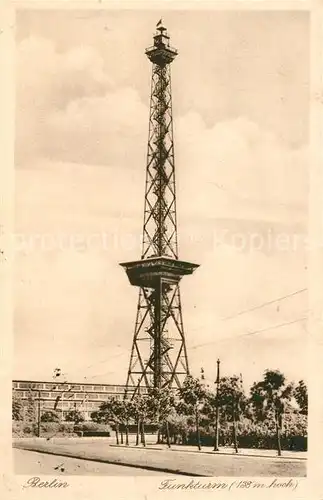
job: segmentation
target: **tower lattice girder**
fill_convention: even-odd
[[[145,193],[142,253],[140,260],[121,264],[125,269],[131,284],[139,287],[139,295],[133,340],[126,386],[129,389],[135,387],[135,393],[142,387],[180,387],[183,380],[189,373],[187,354],[183,324],[179,283],[183,275],[191,274],[199,266],[178,259],[174,149],[173,134],[171,81],[170,64],[177,55],[177,51],[170,46],[166,29],[160,24],[154,37],[154,45],[146,50],[146,55],[152,63],[151,91]]]

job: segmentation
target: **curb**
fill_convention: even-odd
[[[24,446],[14,446],[15,449],[21,449],[27,451],[36,452],[51,455],[66,457],[82,460],[121,466],[133,467],[133,468],[159,472],[165,472],[165,474],[180,475],[191,477],[212,477],[200,474],[194,473],[190,473],[183,471],[160,467],[156,467],[147,465],[140,465],[126,462],[122,462],[105,459],[87,457],[83,456],[79,456],[69,452],[56,452],[48,450],[44,450],[39,448],[31,448]]]
[[[283,459],[290,460],[296,460],[305,461],[308,459],[305,457],[296,457],[272,455],[249,454],[243,453],[232,453],[217,451],[213,451],[185,450],[181,450],[170,448],[165,448],[150,447],[149,445],[145,447],[141,446],[125,445],[121,445],[111,444],[108,446],[116,448],[121,448],[141,449],[158,451],[162,451],[169,450],[167,451],[177,452],[192,453],[213,455],[230,456],[237,457],[242,456],[240,457],[261,458],[277,459],[281,460]]]

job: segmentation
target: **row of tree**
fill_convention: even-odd
[[[285,376],[277,370],[266,370],[262,380],[253,384],[247,397],[243,387],[241,376],[223,377],[219,379],[216,390],[210,389],[202,380],[188,376],[180,389],[176,392],[166,388],[161,389],[153,388],[149,389],[147,394],[137,394],[131,399],[120,400],[113,398],[103,403],[98,411],[91,413],[92,421],[113,425],[116,435],[116,444],[123,443],[123,434],[125,430],[125,444],[129,445],[129,426],[136,424],[136,443],[146,445],[145,432],[145,424],[155,424],[157,431],[157,443],[164,439],[170,448],[170,426],[179,432],[184,431],[188,424],[195,427],[197,447],[201,450],[201,439],[200,434],[201,426],[214,429],[214,450],[218,447],[217,439],[219,428],[231,426],[232,434],[232,442],[237,453],[238,451],[238,424],[243,418],[252,423],[261,423],[267,428],[269,433],[275,430],[278,454],[281,455],[281,432],[283,427],[284,415],[292,413],[306,416],[308,411],[308,400],[306,384],[302,381],[295,385],[286,382]],[[186,441],[185,432],[182,432],[182,442]]]
[[[94,422],[112,425],[115,430],[117,443],[122,443],[125,432],[125,443],[129,445],[129,426],[136,426],[136,444],[146,444],[145,427],[152,424],[157,431],[157,442],[164,440],[171,446],[171,436],[175,442],[179,435],[183,443],[187,442],[188,431],[194,430],[196,445],[201,448],[200,430],[214,434],[214,450],[218,448],[219,428],[231,432],[231,441],[238,452],[238,435],[244,422],[249,430],[260,424],[267,434],[275,432],[277,451],[281,454],[281,433],[283,426],[291,415],[302,416],[305,423],[308,410],[307,386],[302,380],[296,385],[287,383],[285,376],[279,371],[267,370],[262,380],[253,384],[247,396],[244,390],[241,376],[219,377],[215,390],[204,383],[204,373],[200,379],[188,376],[179,391],[152,388],[145,394],[137,394],[131,399],[120,400],[113,398],[103,403],[98,411],[92,413],[91,417]],[[23,420],[23,409],[21,401],[13,396],[12,415],[14,420]],[[36,418],[35,402],[31,394],[25,409],[27,420],[34,422]],[[58,422],[60,418],[56,411],[46,411],[41,416],[41,422]],[[66,416],[66,420],[79,424],[84,420],[82,413],[75,409]]]

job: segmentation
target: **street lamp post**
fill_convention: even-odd
[[[218,451],[219,450],[218,445],[219,447],[219,392],[220,372],[220,361],[218,358],[217,363],[217,368],[216,389],[216,413],[215,432],[214,451]]]

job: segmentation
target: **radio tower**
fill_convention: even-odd
[[[126,271],[131,285],[139,287],[139,297],[125,395],[130,391],[134,395],[143,387],[180,387],[189,371],[182,316],[179,282],[184,275],[192,274],[198,265],[178,259],[174,154],[170,65],[177,55],[178,51],[170,46],[167,31],[160,21],[157,25],[157,30],[154,36],[154,45],[144,51],[152,64],[149,130],[146,175],[143,233],[142,253],[140,260],[120,264]]]

